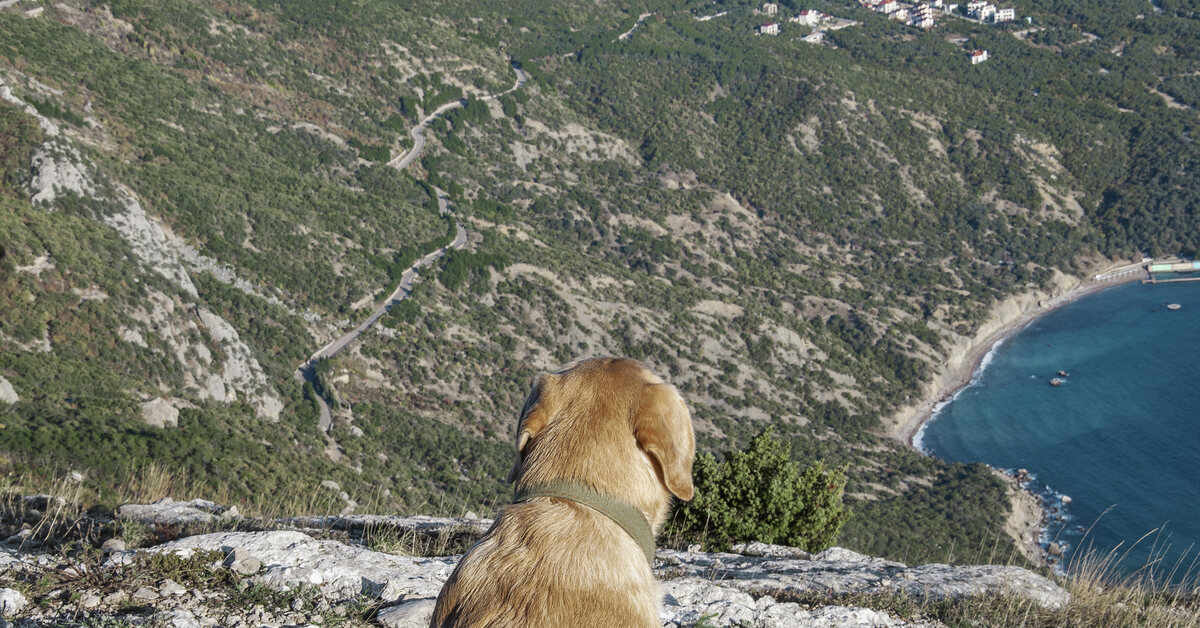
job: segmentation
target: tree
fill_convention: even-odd
[[[713,455],[706,453],[697,457],[692,471],[697,494],[692,502],[679,503],[667,525],[666,532],[682,543],[698,542],[710,549],[724,550],[734,543],[750,541],[785,544],[809,551],[818,551],[831,545],[850,514],[843,504],[842,497],[846,481],[846,467],[827,469],[820,460],[803,471],[790,458],[790,445],[780,440],[768,429],[754,438],[747,450],[727,452],[723,461],[718,463]]]

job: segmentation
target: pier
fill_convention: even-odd
[[[1153,261],[1146,264],[1146,270],[1149,278],[1143,280],[1143,283],[1163,283],[1200,281],[1200,262],[1174,259],[1159,261]],[[1163,278],[1158,275],[1169,275]]]

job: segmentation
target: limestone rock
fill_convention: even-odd
[[[178,609],[170,611],[166,611],[158,613],[153,616],[153,625],[160,626],[165,626],[171,628],[201,628],[201,623],[191,611],[186,609]]]
[[[397,556],[346,545],[333,541],[316,540],[301,532],[285,531],[265,532],[225,532],[188,537],[155,547],[149,551],[217,550],[227,552],[235,548],[243,550],[261,560],[262,570],[249,580],[283,592],[302,585],[316,585],[329,599],[344,599],[362,594],[394,597],[435,597],[454,566],[455,559]]]
[[[147,587],[139,587],[133,594],[132,598],[135,602],[146,603],[152,602],[158,600],[160,596],[156,591]]]
[[[262,568],[262,561],[242,548],[235,548],[228,556],[223,564],[232,571],[240,575],[247,576],[257,573]]]
[[[777,592],[801,593],[806,592],[845,594],[852,593],[901,592],[917,597],[937,599],[1008,593],[1023,595],[1048,608],[1059,608],[1069,600],[1069,594],[1049,580],[1022,568],[996,565],[953,566],[933,564],[910,568],[900,563],[873,558],[840,548],[830,548],[814,556],[812,560],[753,557],[734,554],[712,553],[707,554],[660,550],[658,556],[663,565],[659,576],[708,578],[710,574],[719,573],[723,578],[722,585],[739,590],[771,595]]]
[[[399,605],[382,609],[377,613],[376,621],[386,628],[424,628],[428,626],[432,617],[437,598],[423,598],[405,602]]]
[[[153,427],[164,428],[169,426],[174,427],[178,425],[179,410],[163,398],[159,397],[141,404],[141,408],[142,418],[144,422]]]
[[[23,594],[13,589],[7,588],[0,588],[0,617],[6,618],[10,618],[21,612],[27,604],[27,601]]]
[[[720,585],[703,578],[685,578],[666,582],[663,587],[665,596],[660,617],[667,627],[693,626],[706,617],[709,624],[722,626],[743,625],[767,625],[779,628],[808,628],[842,626],[873,626],[878,627],[905,626],[909,625],[884,613],[868,609],[847,607],[826,607],[810,612],[794,603],[779,603],[769,596],[762,596],[756,600],[748,593]]]
[[[118,519],[135,520],[148,524],[169,524],[173,525],[197,523],[207,523],[213,520],[214,516],[224,512],[224,508],[206,500],[196,499],[186,502],[177,502],[169,498],[164,498],[148,505],[129,504],[121,506],[118,510]]]
[[[0,376],[0,402],[5,402],[9,404],[14,404],[19,401],[19,397],[9,381],[2,376]]]

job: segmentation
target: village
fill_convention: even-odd
[[[896,21],[925,30],[933,29],[937,16],[952,16],[980,23],[997,24],[1016,20],[1015,7],[1001,8],[984,0],[973,0],[965,4],[948,4],[944,0],[916,3],[901,2],[897,0],[857,0],[860,5]],[[824,41],[824,32],[856,25],[856,21],[832,16],[813,9],[808,9],[799,12],[796,16],[788,18],[788,22],[812,28],[812,32],[800,38],[805,42],[819,44]],[[756,32],[761,35],[773,36],[781,34],[781,23],[772,21],[756,26]],[[981,63],[989,59],[987,50],[972,49],[967,51],[972,65]],[[754,12],[767,16],[779,15],[779,3],[767,2]]]

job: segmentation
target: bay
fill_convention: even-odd
[[[1052,517],[1043,541],[1065,547],[1063,565],[1067,570],[1085,554],[1113,554],[1116,569],[1130,574],[1150,563],[1162,579],[1183,580],[1196,557],[1200,536],[1200,315],[1200,282],[1160,284],[1129,283],[1088,295],[1044,315],[998,345],[984,361],[974,380],[936,413],[917,438],[918,445],[929,454],[951,461],[980,461],[1005,470],[1027,469],[1033,477],[1031,489],[1043,495]],[[1168,311],[1167,303],[1180,303],[1180,311]],[[1063,380],[1059,387],[1048,383],[1056,376]]]

